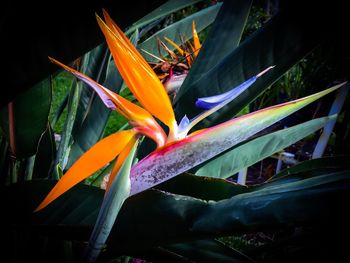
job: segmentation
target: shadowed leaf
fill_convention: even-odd
[[[292,144],[300,140],[319,129],[329,122],[336,119],[336,115],[333,116],[316,119],[285,129],[268,134],[243,144],[224,154],[212,160],[200,168],[196,173],[196,175],[220,178],[227,178],[233,175],[242,169],[270,156],[275,153],[282,150]]]
[[[199,111],[195,106],[195,102],[198,97],[206,97],[223,93],[238,85],[261,70],[275,64],[276,66],[272,72],[262,77],[247,90],[240,95],[235,99],[235,103],[230,104],[201,122],[195,129],[202,129],[222,122],[231,118],[236,114],[245,106],[252,101],[273,83],[278,79],[290,68],[315,47],[319,42],[317,33],[311,25],[306,26],[298,20],[298,17],[283,11],[277,14],[260,29],[234,49],[223,58],[209,71],[199,79],[194,79],[183,85],[180,90],[177,96],[177,103],[175,109],[177,120],[181,119],[186,113],[189,118],[197,115]],[[205,53],[205,42],[201,50]],[[201,63],[200,59],[201,54],[200,52],[197,63]]]
[[[18,95],[12,102],[10,106],[12,113],[10,114],[8,106],[4,106],[1,110],[1,115],[0,122],[1,128],[10,145],[13,154],[19,158],[25,158],[31,156],[36,152],[38,143],[42,134],[46,129],[47,126],[51,100],[51,92],[50,81],[49,79],[45,79],[30,89]]]

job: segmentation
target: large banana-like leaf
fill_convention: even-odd
[[[118,245],[128,247],[126,243],[120,245],[131,236],[138,236],[138,240],[133,240],[133,246],[144,244],[149,246],[177,242],[183,234],[184,240],[202,236],[212,237],[244,230],[246,231],[280,225],[303,224],[309,224],[327,222],[345,214],[341,206],[349,195],[350,180],[349,171],[344,171],[311,178],[292,183],[269,187],[268,185],[256,191],[238,195],[228,199],[217,202],[208,202],[183,196],[151,191],[131,199],[121,211],[117,220],[116,225],[120,224],[127,227],[117,227],[110,237],[110,245],[116,242]],[[144,205],[144,210],[134,207],[134,220],[148,228],[142,227],[142,230],[125,217],[129,205],[136,200],[144,200],[150,197],[148,205]],[[137,229],[147,232],[140,235],[131,235]],[[149,215],[145,210],[153,210],[156,214]],[[152,242],[158,237],[158,242]],[[182,223],[176,224],[179,219]],[[162,223],[154,219],[158,218]],[[155,228],[149,227],[154,224]],[[153,229],[157,229],[156,234]]]
[[[198,80],[194,80],[181,87],[177,97],[176,113],[177,119],[181,119],[186,113],[189,118],[197,115],[199,111],[195,106],[195,102],[198,97],[205,97],[223,93],[236,86],[263,69],[275,64],[276,66],[273,71],[261,77],[257,82],[235,99],[235,103],[232,103],[204,120],[195,128],[198,129],[211,126],[231,118],[237,113],[246,105],[253,100],[286,72],[290,68],[309,52],[318,44],[318,40],[312,27],[302,25],[296,16],[282,10],[260,29],[243,42],[223,59],[205,75]],[[202,63],[198,61],[195,63]]]
[[[230,148],[285,117],[293,113],[314,101],[344,85],[343,83],[326,90],[294,101],[274,106],[245,115],[234,119],[213,127],[161,148],[144,158],[133,167],[131,173],[131,194],[135,194],[152,187],[190,169],[203,162],[208,160]]]
[[[218,14],[202,46],[201,51],[195,60],[188,75],[183,84],[182,90],[186,90],[186,85],[190,85],[199,79],[215,66],[238,46],[249,13],[252,0],[232,0],[230,1],[224,1],[223,5]]]
[[[157,39],[158,38],[164,41],[164,36],[171,40],[177,44],[180,44],[181,40],[179,37],[179,34],[189,37],[192,36],[192,21],[195,21],[197,30],[199,32],[210,25],[214,20],[222,4],[221,3],[214,5],[197,12],[179,21],[174,23],[163,29],[158,31],[153,35],[137,46],[139,48],[147,51],[158,56],[158,52]],[[147,61],[158,62],[155,58],[141,51],[142,55],[144,56]],[[166,56],[166,51],[162,50],[162,55]],[[174,49],[174,47],[169,45],[169,49]]]
[[[231,198],[236,195],[253,191],[257,188],[265,187],[265,183],[255,188],[240,185],[224,179],[201,176],[197,176],[189,173],[184,173],[157,186],[156,189],[181,195],[189,196],[204,200],[213,200],[217,201]],[[284,170],[267,181],[269,185],[280,185],[289,182],[294,182],[320,175],[350,169],[350,165],[348,161],[349,156],[345,155],[339,156],[331,156],[305,161]]]
[[[285,129],[271,133],[245,143],[214,159],[209,162],[196,171],[196,175],[219,178],[227,178],[233,175],[242,169],[248,167],[261,160],[268,157],[277,152],[302,139],[312,133],[321,128],[329,122],[336,119],[337,115],[332,115],[334,116],[319,118]]]
[[[46,129],[47,126],[51,100],[51,88],[49,79],[45,79],[31,88],[20,94],[11,102],[6,106],[1,109],[0,125],[5,137],[8,141],[13,155],[19,158],[25,158],[31,156],[36,152],[39,139]]]
[[[342,207],[350,196],[350,170],[327,173],[312,178],[276,185],[267,183],[259,187],[252,187],[248,192],[236,195],[230,198],[217,201],[208,201],[156,190],[150,190],[127,199],[119,214],[109,239],[108,246],[121,253],[132,253],[156,246],[207,238],[275,227],[324,224],[340,223],[339,218],[344,220],[348,217],[346,212]],[[55,182],[37,180],[10,185],[0,191],[4,216],[4,225],[8,230],[10,226],[17,225],[35,227],[44,233],[68,240],[87,240],[94,224],[105,192],[97,188],[84,185],[79,185],[60,197],[51,206],[39,213],[33,214],[32,210],[53,186]],[[12,200],[11,203],[5,200]]]

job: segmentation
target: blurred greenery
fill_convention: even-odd
[[[253,4],[250,11],[247,22],[242,35],[241,42],[245,40],[247,38],[258,29],[264,25],[271,17],[271,15],[263,8],[264,7],[253,2]]]
[[[66,71],[60,70],[57,74],[53,76],[52,81],[52,100],[49,118],[50,123],[51,123],[60,106],[63,102],[66,96],[69,92],[72,84],[73,79],[74,81],[74,76]],[[67,115],[67,109],[65,108],[60,117],[54,126],[55,127],[52,127],[55,133],[60,134],[63,130],[64,123]]]
[[[127,119],[117,112],[116,111],[112,111],[109,117],[104,133],[103,137],[105,137],[117,131],[125,125],[127,124]]]

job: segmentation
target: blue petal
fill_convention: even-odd
[[[196,106],[203,109],[208,110],[212,108],[225,101],[229,102],[236,98],[238,96],[255,82],[258,76],[254,76],[231,90],[222,94],[208,97],[198,98],[196,102]]]
[[[186,115],[182,118],[182,119],[179,125],[178,126],[178,132],[180,133],[185,130],[186,130],[190,123],[190,121]]]
[[[199,98],[196,102],[196,106],[206,110],[189,120],[186,114],[181,121],[178,127],[178,139],[184,138],[187,134],[195,125],[208,116],[217,111],[232,101],[249,87],[260,77],[271,69],[276,66],[270,66],[255,76],[252,77],[238,86],[229,91],[219,95],[207,97]]]

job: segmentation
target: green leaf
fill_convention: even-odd
[[[88,245],[84,255],[84,262],[95,262],[100,254],[104,246],[112,228],[114,224],[118,214],[125,200],[129,197],[130,191],[130,170],[138,143],[136,142],[112,183],[111,187],[106,194],[102,203],[94,228],[90,237]]]
[[[195,13],[179,21],[174,23],[163,29],[158,31],[153,35],[140,44],[138,45],[138,49],[143,49],[157,56],[158,56],[158,52],[157,37],[164,41],[164,36],[168,38],[178,44],[180,44],[179,34],[192,38],[192,21],[196,21],[196,28],[198,33],[210,25],[214,20],[222,4],[216,4]],[[156,59],[141,51],[140,52],[147,61],[156,62],[160,62],[156,60]],[[173,50],[174,46],[168,45],[169,49]],[[166,51],[162,51],[163,56],[167,54]]]
[[[297,222],[302,222],[307,217],[314,218],[310,221],[317,222],[336,215],[337,211],[333,214],[325,214],[325,218],[321,219],[317,217],[324,213],[320,211],[324,209],[324,205],[329,204],[335,196],[343,194],[349,187],[349,170],[325,175],[303,180],[296,182],[287,183],[282,185],[271,185],[267,184],[255,191],[248,193],[236,196],[227,201],[223,201],[219,209],[212,214],[201,218],[194,226],[194,230],[205,229],[207,231],[210,229],[214,230],[218,226],[218,222],[211,221],[220,214],[224,217],[229,216],[219,223],[230,227],[234,227],[224,224],[232,220],[235,221],[235,215],[242,219],[242,223],[249,225],[252,224],[260,224],[266,227],[275,224],[284,224],[293,218]],[[252,212],[258,213],[261,211],[263,215],[256,217]],[[320,200],[312,200],[317,196],[322,199],[322,203]],[[212,226],[208,229],[205,225],[210,222]],[[328,195],[329,199],[327,203],[323,198]],[[333,208],[331,205],[326,211],[330,212]],[[246,209],[250,212],[246,214],[244,210],[238,211],[241,209]],[[235,209],[238,213],[232,212]],[[242,212],[242,217],[238,216]],[[301,203],[302,199],[305,203]],[[329,190],[324,189],[329,187]]]
[[[311,174],[312,172],[329,171],[333,171],[336,169],[341,169],[350,168],[350,164],[349,162],[350,156],[346,155],[342,155],[340,156],[329,156],[310,160],[304,161],[296,165],[281,171],[281,172],[270,178],[270,181],[276,180],[291,174],[306,173]]]
[[[215,178],[202,176],[198,176],[188,173],[184,173],[173,178],[157,186],[156,189],[176,194],[189,196],[207,201],[212,200],[217,201],[230,198],[236,195],[249,192],[256,188],[249,187],[231,182],[220,178]],[[305,161],[287,169],[276,175],[267,181],[269,185],[283,184],[287,182],[293,182],[317,176],[335,172],[346,169],[350,169],[349,156],[334,156]],[[257,187],[265,187],[265,183]]]
[[[90,180],[91,177],[86,179],[85,182],[86,184],[88,180],[89,182],[88,184],[93,186],[98,187],[100,188],[106,175],[111,172],[112,169],[115,163],[115,159],[114,161],[110,162],[106,167],[101,170],[103,171],[98,172],[98,173],[93,180]]]
[[[126,34],[128,35],[137,29],[138,29],[151,23],[163,17],[179,10],[196,3],[201,1],[203,0],[170,0],[165,3],[145,16],[134,23],[132,25],[127,31]]]
[[[142,259],[148,262],[158,262],[177,263],[190,263],[194,262],[185,257],[181,255],[177,254],[162,247],[156,247],[154,248],[150,248],[143,251],[133,255],[133,257],[138,259]],[[106,251],[103,255],[103,261],[106,257],[107,261],[108,259],[115,258],[115,253],[117,252],[111,251]]]
[[[267,183],[259,187],[251,187],[249,192],[237,195],[217,202],[213,201],[209,202],[194,198],[154,190],[150,190],[127,199],[120,212],[108,241],[108,248],[112,249],[123,254],[133,253],[157,246],[171,244],[246,232],[282,227],[319,225],[346,222],[348,213],[342,208],[350,197],[350,170],[330,173],[299,181],[275,185]],[[69,191],[39,213],[31,213],[37,204],[54,185],[55,181],[39,180],[14,184],[0,190],[1,206],[4,212],[4,226],[16,225],[34,227],[42,234],[46,234],[67,240],[87,240],[94,224],[103,198],[103,191],[97,188],[80,184]],[[338,221],[339,217],[345,221]]]
[[[55,159],[56,151],[56,146],[53,131],[50,125],[49,124],[46,130],[42,135],[39,142],[37,151],[35,157],[33,172],[33,178],[46,178],[48,177]]]
[[[253,263],[254,261],[243,254],[242,253],[227,246],[221,242],[216,240],[197,240],[192,242],[182,243],[178,243],[169,245],[164,248],[170,251],[179,254],[188,258],[195,262],[220,262],[242,263],[246,262]]]
[[[183,262],[189,263],[190,262],[222,262],[241,263],[248,262],[250,263],[255,262],[242,254],[242,253],[227,246],[223,243],[219,241],[207,239],[208,240],[199,240],[183,243],[178,243],[166,246],[162,246],[146,250],[142,253],[139,253],[133,257],[145,259],[152,262],[172,262],[176,263]],[[113,258],[113,251],[107,251],[105,254],[104,261],[108,260]]]
[[[208,236],[241,232],[260,229],[265,229],[271,227],[326,222],[335,219],[346,212],[340,209],[339,201],[343,204],[349,194],[349,171],[330,174],[274,187],[267,184],[257,191],[252,190],[246,194],[237,195],[229,199],[216,202],[205,202],[189,198],[185,196],[173,196],[159,193],[159,203],[157,202],[158,198],[151,198],[150,203],[159,213],[148,216],[146,209],[150,209],[149,206],[142,211],[138,210],[139,214],[134,214],[135,219],[142,217],[142,222],[148,226],[148,232],[138,236],[138,240],[134,240],[134,247],[137,243],[151,246],[151,240],[157,236],[160,240],[152,245],[179,240],[183,233],[188,239],[197,236]],[[125,229],[125,237],[118,230],[113,237],[115,242],[123,240],[136,226],[130,221],[124,221],[121,213],[120,223],[124,222],[129,224],[130,229]],[[146,192],[134,198],[144,199],[151,196],[151,192]],[[152,224],[162,233],[153,233]],[[161,222],[154,222],[155,218],[160,218]],[[175,224],[178,219],[184,224]],[[146,237],[142,242],[141,237]],[[170,240],[165,238],[170,236]]]
[[[160,190],[177,194],[182,195],[189,196],[207,201],[212,200],[217,201],[230,198],[236,195],[249,191],[249,188],[247,186],[241,185],[219,178],[206,177],[202,176],[198,176],[188,173],[184,173],[164,182],[156,187],[156,188]]]
[[[56,159],[56,163],[61,165],[63,169],[65,168],[69,154],[72,141],[72,131],[75,124],[80,97],[81,92],[82,84],[81,82],[73,81],[70,91],[68,100],[67,113],[67,118],[66,118],[63,131],[61,135],[61,139],[58,147]],[[58,179],[60,178],[55,178]]]
[[[69,95],[67,94],[62,100],[57,109],[53,114],[52,118],[51,119],[51,126],[54,127],[62,115],[68,103],[68,99]],[[53,107],[52,105],[51,107]]]
[[[332,156],[309,160],[300,163],[284,170],[267,180],[265,184],[272,185],[282,185],[288,183],[295,182],[310,178],[315,177],[322,175],[328,174],[350,169],[350,165],[348,161],[350,156],[345,155],[343,156]],[[256,187],[264,187],[264,185]]]
[[[230,1],[224,1],[224,2],[201,48],[201,50],[195,60],[179,92],[175,98],[175,102],[181,96],[183,91],[187,90],[186,85],[189,85],[199,79],[220,62],[227,55],[238,46],[248,17],[252,1],[250,0],[232,0]]]
[[[233,175],[242,169],[248,167],[261,160],[268,157],[277,152],[300,140],[319,129],[329,122],[336,119],[337,115],[332,115],[334,116],[319,118],[285,129],[271,133],[250,141],[239,146],[212,160],[200,168],[196,173],[196,175],[219,178],[227,178]]]
[[[177,98],[176,111],[177,120],[180,120],[185,114],[190,118],[196,116],[199,112],[194,103],[198,97],[204,97],[211,96],[223,93],[238,85],[262,70],[270,66],[277,65],[272,71],[262,77],[247,90],[237,97],[234,102],[202,121],[196,128],[197,129],[208,127],[222,122],[231,118],[278,79],[290,68],[315,47],[319,43],[314,28],[305,25],[299,21],[297,16],[291,14],[283,9],[259,30],[233,50],[204,76],[197,80],[192,81],[181,88]]]
[[[234,119],[208,129],[168,145],[150,154],[139,162],[132,168],[131,175],[131,194],[135,194],[152,187],[192,168],[210,159],[243,141],[285,117],[293,113],[316,100],[346,84],[342,83],[331,88],[304,98],[277,105],[254,112]]]
[[[51,92],[50,81],[49,79],[45,79],[31,88],[20,94],[11,102],[8,105],[1,109],[0,125],[5,137],[9,143],[12,153],[18,158],[26,158],[32,155],[36,152],[38,142],[42,134],[46,129],[47,126],[51,100]]]

